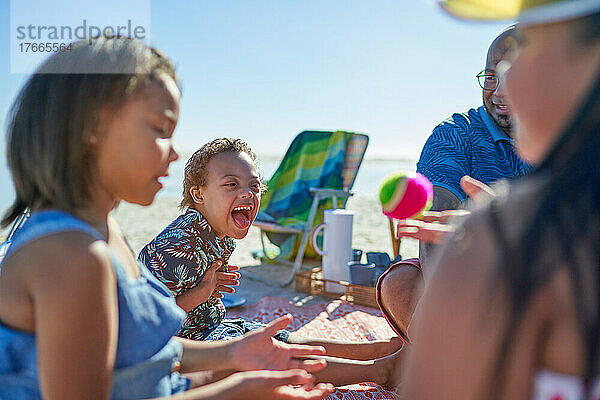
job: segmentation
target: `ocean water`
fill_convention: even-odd
[[[398,170],[412,172],[416,171],[416,160],[365,160],[361,165],[352,190],[356,195],[376,196],[381,182],[388,174]],[[179,198],[182,193],[182,188],[183,174],[186,157],[182,157],[170,166],[170,174],[163,182],[163,188],[159,194],[162,197],[174,197]],[[262,161],[259,156],[259,171],[265,179],[269,179],[278,167],[280,160],[267,159]]]

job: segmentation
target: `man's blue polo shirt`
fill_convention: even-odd
[[[519,159],[514,149],[513,140],[503,130],[499,128],[482,106],[477,109],[471,109],[465,114],[456,114],[436,127],[425,144],[417,165],[417,171],[423,174],[435,185],[448,189],[453,193],[464,203],[467,197],[460,185],[461,176],[468,175],[486,184],[490,184],[499,179],[512,179],[528,174],[534,170],[532,166]]]

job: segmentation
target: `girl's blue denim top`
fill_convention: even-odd
[[[119,332],[116,357],[112,379],[112,399],[134,399],[166,396],[186,390],[189,386],[189,380],[173,371],[182,356],[182,344],[173,338],[185,318],[185,312],[177,306],[169,290],[160,282],[140,262],[141,276],[136,280],[128,279],[122,266],[109,248],[110,255],[117,280]],[[0,322],[0,400],[41,399],[38,376],[36,340],[33,334],[12,329]],[[64,231],[80,231],[99,240],[105,240],[99,233],[86,223],[64,212],[52,210],[33,212],[30,218],[14,236],[6,257],[26,244],[41,237]],[[65,380],[69,379],[70,372],[65,367],[64,374]]]

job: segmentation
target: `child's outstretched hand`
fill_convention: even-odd
[[[259,369],[280,370],[301,368],[309,372],[317,371],[326,367],[326,360],[302,359],[303,357],[324,355],[326,350],[322,346],[296,345],[284,343],[273,338],[274,334],[283,329],[291,322],[292,316],[288,314],[273,321],[266,326],[255,330],[238,339],[232,349],[231,359],[238,370],[255,370]]]
[[[323,383],[313,386],[313,377],[304,371],[295,369],[297,370],[275,371],[256,371],[237,373],[225,379],[223,383],[231,385],[231,389],[223,393],[223,397],[232,398],[243,398],[247,400],[258,399],[262,400],[266,399],[287,400],[314,400],[321,399],[334,391],[333,385]],[[299,387],[294,387],[289,385],[303,385]]]

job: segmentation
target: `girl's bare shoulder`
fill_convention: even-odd
[[[3,264],[3,270],[17,272],[25,284],[29,285],[33,288],[37,286],[48,287],[78,282],[85,284],[93,284],[97,279],[113,275],[107,242],[97,239],[87,233],[76,231],[65,231],[41,237],[26,244],[9,255]]]

